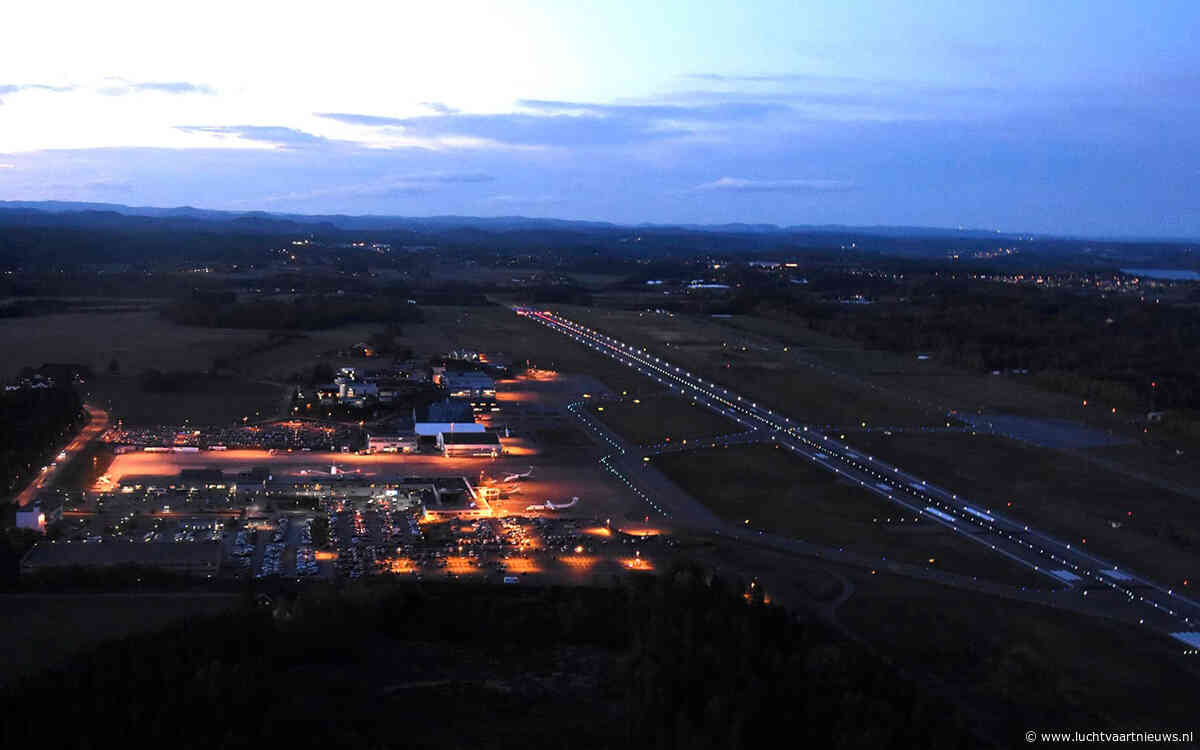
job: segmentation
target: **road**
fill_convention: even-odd
[[[93,440],[101,435],[108,428],[109,418],[108,412],[88,404],[84,404],[84,409],[89,413],[89,421],[63,450],[60,454],[62,458],[57,460],[45,471],[39,473],[16,498],[18,506],[23,507],[34,501],[43,488],[51,486],[60,468],[70,461]]]
[[[547,311],[517,307],[514,311],[615,359],[679,393],[758,432],[802,458],[904,508],[1080,592],[1081,597],[1096,589],[1107,589],[1119,595],[1122,606],[1131,606],[1139,611],[1138,621],[1169,633],[1194,630],[1200,619],[1200,603],[1178,592],[1089,553],[1078,544],[1063,541],[968,500],[899,468],[863,454],[809,425],[800,424],[766,407],[641,349]]]

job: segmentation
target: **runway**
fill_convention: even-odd
[[[1172,633],[1194,629],[1200,618],[1200,603],[1119,565],[1090,554],[1078,544],[1063,541],[956,494],[894,466],[860,452],[808,425],[800,424],[722,386],[704,379],[655,355],[550,312],[517,307],[514,311],[598,351],[760,434],[761,439],[776,442],[800,458],[862,486],[866,490],[1055,580],[1058,584],[1076,589],[1085,597],[1090,590],[1108,590],[1120,596],[1119,604],[1139,609],[1138,622]],[[716,438],[745,442],[745,434]]]

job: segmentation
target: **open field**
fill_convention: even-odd
[[[912,434],[887,437],[877,434],[850,435],[850,444],[963,495],[1075,544],[1085,541],[1090,551],[1173,586],[1183,586],[1185,578],[1194,586],[1200,571],[1200,501],[1161,490],[1070,456],[987,435],[940,435]]]
[[[207,378],[196,381],[180,392],[157,393],[143,390],[137,377],[99,376],[79,387],[85,401],[98,405],[109,411],[113,424],[120,420],[127,425],[179,424],[210,425],[230,425],[247,417],[251,420],[264,419],[283,415],[285,403],[291,391],[283,385],[251,381],[233,377]]]
[[[565,316],[619,338],[644,347],[705,377],[751,397],[769,401],[776,409],[801,422],[843,426],[859,424],[864,421],[873,424],[917,426],[944,424],[944,410],[891,395],[800,361],[785,344],[742,341],[745,337],[723,325],[722,319],[681,316],[646,312],[555,306]]]
[[[289,332],[273,338],[269,330],[210,328],[180,325],[161,318],[154,307],[137,310],[122,307],[112,311],[103,307],[93,311],[18,318],[0,319],[0,347],[15,354],[0,364],[0,378],[14,377],[23,366],[37,367],[50,361],[88,365],[97,374],[106,373],[109,363],[115,359],[122,375],[136,375],[149,368],[165,371],[208,371],[218,359],[226,360],[229,368],[250,378],[283,380],[294,372],[309,370],[321,353],[351,346],[384,327],[380,324],[355,324],[327,330],[304,332]]]
[[[149,368],[164,370],[208,370],[215,358],[226,356],[238,347],[250,345],[263,339],[265,332],[248,330],[212,329],[183,327],[160,318],[155,310],[103,314],[72,313],[21,318],[0,319],[0,348],[9,354],[0,365],[0,377],[13,377],[25,366],[37,367],[48,362],[78,363],[89,366],[96,374],[105,372],[110,361],[116,360],[122,373],[135,374]]]
[[[655,457],[656,466],[726,521],[777,534],[784,535],[870,557],[879,556],[905,563],[1030,587],[1050,587],[1052,583],[1040,575],[926,520],[918,521],[915,515],[768,444],[707,449]]]
[[[1079,400],[1071,396],[1046,391],[1035,386],[1029,375],[995,375],[958,370],[940,363],[936,359],[918,360],[915,353],[888,352],[865,348],[859,343],[810,330],[803,319],[778,312],[777,317],[737,316],[713,321],[718,325],[786,346],[798,361],[808,360],[826,365],[840,373],[859,379],[867,386],[877,386],[897,396],[933,405],[942,412],[950,409],[1007,413],[1057,419],[1088,420],[1103,428],[1124,426],[1124,422],[1095,410],[1086,414]]]
[[[1152,636],[1133,626],[1040,606],[883,574],[870,576],[858,571],[844,571],[854,584],[855,594],[839,609],[839,620],[906,668],[935,675],[950,691],[998,713],[1013,730],[1012,745],[1022,742],[1023,730],[1120,729],[1158,727],[1163,731],[1196,730],[1194,706],[1185,696],[1194,695],[1198,679],[1194,657],[1181,656],[1183,645]]]
[[[1101,446],[1088,449],[1086,455],[1103,462],[1109,462],[1120,470],[1151,477],[1188,488],[1200,489],[1200,461],[1194,448],[1175,450],[1154,445],[1140,444],[1128,444],[1117,446]]]
[[[917,360],[915,355],[867,349],[855,342],[810,330],[803,319],[780,313],[777,317],[737,316],[722,318],[677,314],[658,314],[625,310],[556,306],[563,314],[618,336],[636,340],[677,360],[689,356],[688,349],[700,340],[727,344],[726,350],[754,356],[759,361],[785,364],[798,376],[807,368],[837,381],[828,391],[830,399],[847,399],[860,403],[867,419],[877,424],[916,424],[922,422],[897,420],[907,409],[935,417],[932,424],[949,410],[1010,414],[1082,421],[1094,427],[1140,434],[1125,418],[1091,406],[1086,410],[1078,398],[1037,388],[1031,375],[994,375],[953,369],[934,360]],[[749,393],[753,379],[746,385],[730,372],[713,371],[713,380]],[[810,419],[818,423],[848,425],[859,420]],[[783,408],[784,404],[778,397],[771,401]],[[756,396],[767,400],[768,395],[755,392]]]
[[[0,595],[0,638],[4,644],[0,670],[0,683],[62,663],[75,653],[108,639],[157,630],[178,619],[196,615],[214,614],[232,608],[237,600],[237,595],[182,593],[178,594],[18,594]]]
[[[620,401],[593,405],[591,409],[604,423],[627,439],[639,445],[656,444],[664,441],[703,437],[743,431],[743,426],[704,407],[677,397],[664,395],[640,399],[625,398]]]

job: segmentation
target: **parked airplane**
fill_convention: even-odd
[[[579,496],[573,496],[569,502],[564,504],[556,504],[548,500],[543,504],[527,506],[526,511],[537,511],[541,510],[556,511],[570,508],[577,504],[579,500]]]
[[[530,466],[529,471],[522,473],[514,473],[506,475],[501,481],[503,483],[515,482],[524,479],[531,478],[534,472],[534,467]]]

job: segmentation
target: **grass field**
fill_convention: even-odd
[[[85,399],[108,410],[113,424],[119,419],[128,425],[171,424],[230,425],[247,417],[251,420],[280,415],[290,391],[284,386],[227,377],[197,381],[195,385],[179,393],[160,393],[143,391],[137,377],[115,377],[104,376],[92,379],[81,388]]]
[[[154,310],[100,314],[75,313],[0,320],[0,348],[9,354],[0,365],[4,377],[12,377],[24,366],[37,367],[47,362],[63,362],[87,365],[97,373],[105,372],[110,361],[116,359],[122,373],[135,374],[149,368],[164,370],[207,370],[215,357],[226,356],[240,346],[249,346],[265,337],[262,331],[194,328],[179,326],[160,318]]]
[[[1168,584],[1182,587],[1185,579],[1194,587],[1200,575],[1200,500],[1163,491],[1067,455],[992,436],[901,434],[888,437],[876,433],[849,436],[851,444],[951,490],[1024,521],[1069,542],[1086,545],[1090,551]]]
[[[870,557],[878,556],[901,562],[1023,586],[1047,588],[1052,584],[1044,577],[928,521],[917,523],[913,514],[771,445],[753,445],[699,450],[655,457],[655,465],[725,520],[777,534],[784,535]]]
[[[914,353],[898,353],[867,349],[855,342],[812,331],[802,319],[784,314],[719,318],[694,315],[666,315],[627,310],[557,306],[555,310],[619,337],[624,337],[696,367],[706,367],[712,379],[776,404],[779,408],[796,410],[799,418],[823,424],[852,425],[862,418],[879,425],[936,424],[948,410],[993,412],[1085,421],[1099,428],[1137,432],[1122,418],[1094,408],[1086,411],[1075,397],[1036,388],[1030,376],[994,375],[956,370],[932,360],[917,360]],[[731,366],[705,361],[697,347],[702,343],[718,347],[724,341],[721,354],[742,355],[742,360],[726,359]],[[778,367],[803,380],[793,389],[769,376]],[[844,411],[833,405],[813,404],[813,391],[833,402],[850,404],[852,408]]]
[[[1196,457],[1197,450],[1191,449],[1182,450],[1178,453],[1172,449],[1164,449],[1160,446],[1136,444],[1096,447],[1087,450],[1085,454],[1105,462],[1111,462],[1115,465],[1133,472],[1191,488],[1200,488],[1200,461]]]
[[[724,324],[724,319],[593,308],[557,306],[564,315],[617,337],[637,344],[743,394],[772,403],[774,408],[802,422],[846,426],[867,423],[902,426],[933,425],[944,422],[944,410],[893,396],[877,388],[835,375],[807,360],[798,359],[790,345],[775,341],[750,340]]]
[[[594,405],[591,410],[614,431],[636,444],[643,445],[658,443],[668,439],[675,441],[692,438],[718,435],[742,431],[746,429],[738,423],[696,404],[677,397],[663,395],[641,399],[625,398],[620,401]]]
[[[870,576],[848,570],[856,592],[839,610],[839,620],[906,667],[936,675],[950,690],[1001,715],[1014,730],[1012,745],[1023,744],[1023,730],[1110,729],[1154,726],[1177,731],[1195,729],[1195,707],[1182,697],[1194,694],[1198,676],[1180,652],[1183,646],[1132,626],[1022,602],[1006,600],[925,582],[885,575]]]

